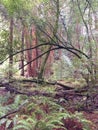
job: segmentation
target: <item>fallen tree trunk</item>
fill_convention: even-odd
[[[0,87],[4,85],[5,84],[5,85],[8,84],[18,82],[20,82],[27,83],[25,82],[30,83],[42,84],[49,85],[57,85],[61,87],[65,90],[69,90],[74,89],[74,88],[65,84],[60,82],[61,81],[47,81],[35,79],[28,79],[16,80],[15,78],[15,80],[5,83],[0,82],[2,83],[0,83]]]
[[[69,89],[69,87],[68,87],[64,85],[65,86],[61,85],[65,88],[60,90],[61,91],[56,91],[55,93],[43,92],[42,92],[39,90],[35,90],[31,92],[32,91],[28,91],[24,92],[19,90],[13,86],[9,83],[2,83],[0,86],[2,85],[5,89],[5,91],[9,92],[8,91],[11,93],[20,94],[30,96],[36,96],[36,95],[40,96],[53,97],[57,98],[55,97],[60,97],[58,98],[63,97],[63,98],[67,95],[72,95],[83,96],[85,96],[74,89],[72,88],[73,89]]]
[[[74,89],[74,88],[65,84],[61,83],[58,81],[47,81],[35,79],[22,79],[24,80],[19,80],[19,82],[28,82],[40,84],[53,85],[57,85],[62,87],[66,90],[69,90]]]

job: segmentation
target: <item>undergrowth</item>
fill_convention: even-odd
[[[63,106],[59,105],[55,99],[49,97],[37,96],[38,95],[29,97],[26,96],[18,95],[11,97],[13,96],[9,94],[5,97],[0,99],[1,104],[0,109],[0,118],[8,113],[16,111],[15,113],[12,113],[5,117],[0,120],[0,129],[3,130],[42,130],[90,130],[89,128],[89,124],[90,122],[83,117],[82,113],[77,113],[79,112],[73,113],[73,114],[67,111]],[[12,97],[12,102],[8,104],[7,101]]]

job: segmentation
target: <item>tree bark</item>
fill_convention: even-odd
[[[13,18],[11,18],[10,20],[10,24],[9,31],[10,29],[9,40],[9,74],[8,75],[10,80],[12,78],[13,74],[12,70],[13,68],[13,55],[12,57],[13,51]]]
[[[21,76],[24,76],[24,51],[22,51],[21,54],[21,61],[20,65],[21,63],[21,69],[22,67],[21,72]],[[21,37],[22,42],[21,49],[24,50],[24,28],[23,26],[22,35],[22,39]]]
[[[32,77],[32,69],[31,62],[30,61],[32,60],[31,50],[28,50],[27,49],[26,54],[27,63],[30,62],[28,65],[27,64],[27,68],[26,77]],[[24,33],[25,38],[25,40],[26,48],[29,49],[31,47],[30,44],[30,35],[28,29],[29,28],[25,26],[25,28],[24,32],[25,34]]]
[[[32,62],[32,75],[33,77],[37,77],[38,71],[38,59],[36,59],[36,60]],[[34,25],[32,27],[32,47],[36,46],[37,44],[37,42],[36,29]],[[38,55],[38,53],[37,48],[36,48],[32,50],[32,59],[35,59]]]

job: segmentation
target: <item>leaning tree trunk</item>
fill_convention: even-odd
[[[54,51],[51,51],[48,58],[45,71],[44,75],[47,79],[48,78],[53,74],[53,72],[51,68],[54,61]]]
[[[45,66],[49,56],[50,52],[48,52],[45,57],[45,58],[42,63],[41,67],[40,72],[38,75],[38,79],[41,80],[39,79],[43,79],[44,69],[45,71]],[[47,49],[49,50],[53,47],[51,46]]]
[[[9,74],[8,75],[10,80],[12,78],[13,74],[13,69],[12,71],[13,67],[13,55],[12,57],[13,51],[13,18],[10,19],[10,23],[9,32],[10,30],[9,37]]]

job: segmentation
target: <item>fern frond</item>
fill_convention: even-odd
[[[13,128],[13,130],[33,130],[28,127],[21,124],[22,125],[18,125]]]
[[[17,125],[17,126],[21,126],[22,125],[30,130],[31,128],[32,130],[32,127],[30,123],[28,121],[24,120],[20,120]]]

